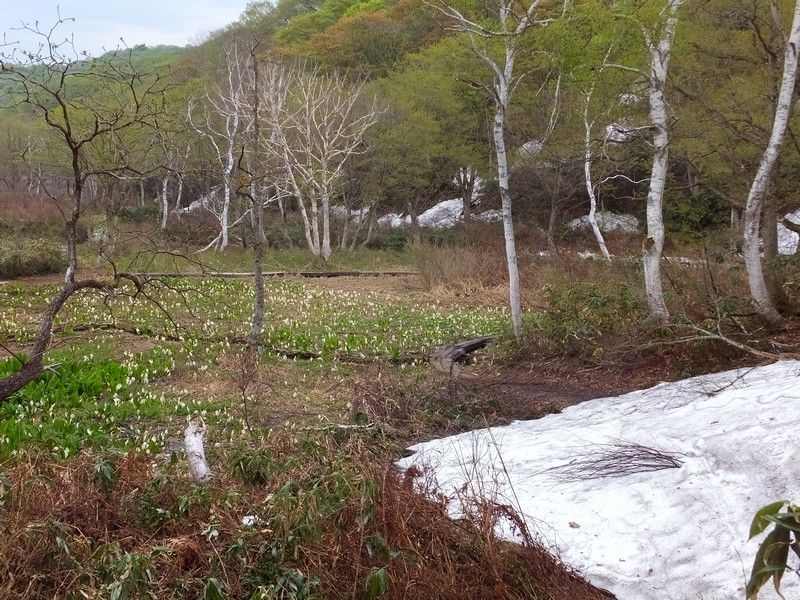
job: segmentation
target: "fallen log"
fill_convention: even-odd
[[[394,277],[419,275],[419,271],[266,271],[262,275],[269,277],[333,278],[338,277]],[[192,271],[188,272],[168,272],[140,273],[136,275],[143,279],[186,278],[216,277],[221,278],[248,278],[255,277],[255,272],[219,272],[209,271],[205,272]]]
[[[454,343],[439,347],[434,350],[430,359],[430,363],[433,368],[441,372],[449,374],[454,374],[457,370],[457,363],[470,354],[489,345],[493,340],[495,336],[485,336],[481,337]]]

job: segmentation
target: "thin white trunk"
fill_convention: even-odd
[[[673,43],[678,20],[678,12],[684,0],[668,0],[667,13],[661,36],[657,43],[649,41],[650,67],[650,80],[649,93],[651,126],[654,130],[653,139],[654,154],[650,184],[647,200],[647,236],[643,245],[643,260],[646,296],[649,310],[651,314],[661,320],[668,320],[669,314],[664,298],[661,270],[661,264],[664,242],[663,195],[668,171],[669,157],[669,130],[667,104],[665,98],[665,88]]]
[[[178,186],[174,208],[176,211],[180,210],[181,206],[183,192],[184,186],[184,177],[183,173],[178,173]]]
[[[169,211],[168,184],[168,174],[162,181],[162,188],[161,192],[162,206],[160,227],[161,231],[166,229]]]
[[[514,58],[514,52],[512,47],[507,47],[505,69],[496,82],[496,102],[493,126],[493,135],[497,164],[498,180],[501,199],[503,227],[509,280],[509,296],[513,334],[519,344],[524,340],[524,331],[522,317],[520,283],[512,211],[512,201],[509,189],[509,174],[505,138],[505,114],[510,98],[509,83],[513,74]]]
[[[229,244],[229,215],[231,195],[231,186],[228,178],[226,178],[224,185],[224,193],[223,204],[220,216],[220,230],[219,243],[216,250],[225,250]]]
[[[781,316],[776,307],[765,277],[759,244],[762,210],[775,169],[794,106],[794,95],[798,66],[798,48],[800,48],[800,0],[796,1],[791,33],[787,45],[784,59],[783,78],[776,108],[771,136],[750,190],[744,212],[743,242],[746,270],[751,296],[759,312],[771,321],[779,321]]]
[[[330,189],[326,181],[323,181],[321,187],[322,229],[322,240],[321,253],[323,260],[328,261],[332,257],[330,222]],[[327,173],[327,165],[323,159],[322,167],[323,173]]]
[[[197,418],[192,420],[185,430],[184,439],[184,446],[191,477],[196,484],[207,482],[211,478],[212,474],[205,457],[204,450],[203,440],[206,430],[205,425],[202,418]]]
[[[597,207],[597,201],[592,178],[592,172],[593,156],[591,144],[592,126],[588,118],[588,114],[590,101],[590,95],[587,95],[584,113],[585,139],[585,148],[584,171],[586,188],[590,203],[590,210],[588,215],[588,219],[593,232],[601,252],[606,260],[611,261],[611,256],[609,252],[602,233],[598,225],[596,217]]]

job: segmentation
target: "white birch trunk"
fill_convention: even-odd
[[[509,298],[513,333],[518,343],[524,341],[524,331],[522,317],[520,283],[512,211],[512,201],[509,189],[509,174],[505,138],[505,114],[510,98],[509,84],[514,69],[514,53],[513,48],[507,48],[505,69],[496,82],[496,88],[497,100],[495,108],[493,127],[493,135],[497,164],[498,178],[501,200],[502,216],[509,283]]]
[[[328,261],[332,256],[330,222],[330,190],[327,181],[323,181],[321,187],[322,228],[322,236],[321,255],[324,261]],[[327,166],[323,160],[322,167],[323,173],[327,173]],[[327,178],[327,175],[322,176]]]
[[[598,225],[596,217],[597,207],[597,201],[593,183],[592,174],[593,155],[591,145],[592,125],[589,121],[588,116],[589,104],[590,97],[587,96],[586,104],[584,114],[585,138],[585,147],[584,170],[586,188],[590,203],[590,210],[588,215],[588,219],[594,235],[602,254],[607,261],[611,262],[611,256],[609,252],[602,233]]]
[[[183,193],[184,185],[184,177],[183,173],[178,173],[178,186],[174,208],[175,211],[179,211],[181,209],[181,205]]]
[[[669,0],[663,30],[657,43],[649,41],[650,67],[650,82],[649,93],[651,126],[654,130],[653,139],[654,154],[650,184],[647,200],[647,236],[643,245],[643,260],[646,296],[650,313],[660,320],[668,319],[669,313],[665,303],[661,273],[661,265],[664,243],[663,196],[669,164],[669,128],[665,89],[673,42],[678,21],[678,12],[684,0]]]
[[[162,180],[162,184],[161,197],[162,203],[160,229],[165,230],[166,229],[169,211],[168,184],[168,175]]]
[[[794,105],[794,95],[798,66],[798,48],[800,48],[800,0],[795,5],[792,27],[785,52],[782,83],[775,112],[771,136],[750,190],[744,212],[743,243],[747,278],[751,296],[759,312],[770,321],[779,321],[781,316],[776,307],[766,280],[760,250],[759,238],[761,225],[762,210],[775,169]]]

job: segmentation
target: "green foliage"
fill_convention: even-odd
[[[121,220],[136,223],[140,223],[155,222],[159,213],[159,207],[155,202],[150,202],[143,205],[128,206],[124,207],[119,211],[118,216]]]
[[[260,485],[266,483],[292,466],[291,462],[287,463],[277,460],[267,448],[251,448],[244,446],[233,449],[230,455],[229,462],[232,472],[244,483],[251,485]]]
[[[0,278],[11,278],[58,273],[65,270],[67,263],[66,253],[61,244],[47,239],[11,237],[0,239]]]
[[[350,16],[362,11],[380,7],[380,0],[375,0],[324,0],[320,6],[312,12],[301,14],[291,19],[276,35],[276,40],[284,44],[292,44],[308,40],[313,34],[318,33],[333,25],[344,16]]]
[[[747,599],[756,598],[760,589],[772,578],[776,591],[780,592],[780,586],[784,574],[789,568],[788,561],[790,548],[800,558],[800,507],[786,501],[778,501],[764,507],[757,512],[750,527],[750,539],[762,533],[772,525],[772,529],[761,543],[757,552],[746,589]],[[785,506],[786,512],[780,512]]]
[[[162,394],[154,394],[143,385],[151,379],[168,373],[173,366],[170,353],[157,350],[146,354],[137,355],[126,362],[68,358],[47,369],[41,376],[0,405],[0,459],[16,453],[30,445],[46,449],[62,459],[74,456],[85,448],[97,447],[130,449],[135,447],[147,451],[161,451],[164,436],[153,434],[141,424],[153,419],[163,419],[172,415],[188,416],[200,408],[211,408],[214,404],[188,403],[172,399]],[[96,475],[99,481],[111,486],[115,476],[113,465],[109,463],[97,464]],[[19,359],[26,360],[24,356],[0,360],[0,379],[20,369]]]
[[[375,600],[387,592],[389,588],[391,580],[389,574],[385,568],[378,569],[374,569],[368,576],[365,586],[366,597],[370,600]]]
[[[632,325],[640,322],[646,318],[646,311],[641,297],[623,284],[613,291],[604,290],[594,283],[574,282],[567,287],[548,285],[543,291],[548,307],[544,310],[531,313],[526,318],[527,324],[549,344],[564,351],[590,353],[597,351],[592,341],[607,333],[621,333]]]
[[[405,231],[399,230],[379,230],[365,247],[374,250],[401,252],[405,249],[408,242],[408,235]]]

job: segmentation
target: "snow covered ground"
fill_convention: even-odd
[[[800,235],[790,230],[779,221],[778,226],[778,239],[779,253],[783,255],[793,255],[797,253],[800,242]],[[800,224],[800,210],[785,215],[785,218],[795,223]]]
[[[461,198],[446,200],[438,203],[418,216],[418,222],[421,227],[436,229],[446,229],[454,227],[462,219],[463,201]],[[412,221],[410,216],[396,213],[389,213],[380,217],[377,222],[380,226],[392,228],[409,227]],[[474,219],[489,222],[502,220],[501,210],[488,210],[474,215]]]
[[[800,361],[783,361],[764,367],[737,370],[670,383],[616,397],[593,400],[534,421],[522,421],[503,427],[480,430],[413,446],[414,455],[400,461],[399,466],[426,465],[446,493],[467,483],[486,492],[492,488],[524,514],[530,527],[546,543],[558,548],[565,562],[577,568],[594,583],[615,593],[620,600],[730,600],[744,597],[744,585],[760,540],[746,541],[753,514],[765,504],[781,499],[800,500],[800,466],[797,435],[800,425]],[[680,454],[681,468],[609,477],[571,480],[580,464],[624,441]],[[782,590],[787,599],[800,597],[799,578],[787,572]],[[759,596],[763,600],[778,599],[770,582]]]
[[[635,216],[627,214],[619,214],[607,211],[597,212],[596,218],[599,229],[604,233],[613,232],[617,232],[631,234],[635,234],[639,232],[639,221]],[[568,222],[568,227],[574,231],[591,231],[591,226],[588,215],[584,215]]]

